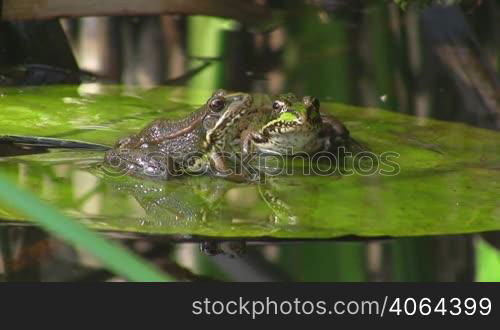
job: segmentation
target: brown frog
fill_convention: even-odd
[[[237,134],[238,130],[234,128],[241,119],[251,114],[253,99],[249,94],[241,93],[229,93],[223,90],[218,90],[212,96],[202,107],[184,119],[176,120],[159,119],[152,122],[138,133],[122,139],[110,150],[106,153],[105,163],[120,173],[124,173],[165,179],[169,177],[190,173],[195,174],[207,172],[216,175],[227,175],[231,178],[230,170],[219,154],[229,134]]]

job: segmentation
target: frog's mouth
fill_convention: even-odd
[[[292,133],[304,130],[305,129],[304,125],[304,121],[298,113],[294,111],[288,111],[284,113],[277,119],[268,124],[263,130],[263,134],[268,136],[272,135],[276,135]]]
[[[293,133],[301,130],[301,123],[300,123],[296,121],[292,122],[286,121],[278,121],[280,122],[276,122],[271,125],[266,127],[264,131],[264,134],[271,135],[275,135]]]

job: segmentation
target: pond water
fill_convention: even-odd
[[[184,177],[167,182],[135,178],[102,170],[103,151],[26,149],[22,151],[3,143],[0,167],[14,182],[91,228],[101,230],[138,250],[137,243],[157,244],[184,265],[199,257],[202,273],[238,279],[366,280],[471,279],[471,237],[460,236],[444,239],[440,235],[458,235],[500,230],[500,137],[498,80],[494,78],[499,61],[494,22],[482,6],[465,15],[456,9],[432,8],[402,12],[385,2],[368,6],[331,6],[324,0],[321,6],[287,7],[289,17],[274,32],[254,34],[214,18],[187,18],[188,67],[195,68],[205,61],[193,57],[212,58],[206,68],[182,81],[183,86],[146,88],[92,83],[76,86],[20,87],[0,87],[1,116],[0,129],[1,135],[36,136],[81,141],[109,146],[157,118],[182,118],[202,104],[216,88],[270,93],[293,92],[299,95],[315,95],[321,99],[321,110],[342,119],[355,139],[368,146],[376,161],[357,168],[349,162],[347,172],[299,174],[311,168],[298,166],[294,175],[269,176],[263,184],[243,184],[210,177]],[[57,246],[63,262],[79,251],[61,252],[60,243],[32,227],[22,213],[0,204],[0,232],[3,236],[3,253],[25,243],[20,259],[28,264],[31,259],[40,260]],[[208,261],[189,246],[175,249],[165,242],[217,242],[228,240],[258,245],[239,261],[213,258]],[[204,46],[196,32],[202,25],[218,47]],[[347,240],[351,243],[330,244],[319,240]],[[51,264],[55,256],[35,264]],[[465,261],[459,265],[449,266],[460,257]],[[215,263],[226,275],[212,270]],[[238,254],[238,243],[228,253]],[[58,278],[53,271],[43,279]],[[82,265],[93,267],[92,261],[85,260]],[[323,273],[318,270],[318,264],[326,265]],[[265,262],[267,266],[257,267],[254,263]],[[282,245],[295,240],[302,244]],[[404,238],[387,243],[387,238]],[[428,257],[428,264],[418,262]]]

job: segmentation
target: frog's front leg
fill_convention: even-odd
[[[219,152],[212,152],[209,157],[212,167],[215,171],[215,175],[218,176],[223,177],[229,180],[237,182],[244,182],[253,181],[253,179],[247,176],[242,173],[238,173],[235,167],[232,168],[228,167],[227,162],[224,158],[228,154],[222,154]]]
[[[250,154],[254,151],[254,142],[257,143],[264,143],[268,141],[268,138],[263,135],[259,133],[254,131],[246,130],[241,133],[241,146],[242,158],[244,158]]]

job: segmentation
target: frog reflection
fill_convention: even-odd
[[[292,230],[301,224],[301,217],[310,212],[314,205],[303,208],[297,199],[302,198],[305,191],[313,189],[314,185],[302,185],[297,181],[277,178],[271,183],[240,185],[226,180],[206,177],[186,177],[181,180],[174,180],[167,182],[146,181],[131,177],[104,177],[105,181],[113,190],[121,195],[134,197],[145,215],[135,219],[127,218],[117,225],[125,229],[154,234],[167,234],[182,238],[194,239],[212,237],[217,241],[226,238],[233,242],[223,245],[211,242],[204,245],[204,251],[212,253],[228,252],[233,255],[239,255],[245,250],[241,241],[248,237],[268,236],[277,230]],[[307,192],[317,194],[317,191]]]

